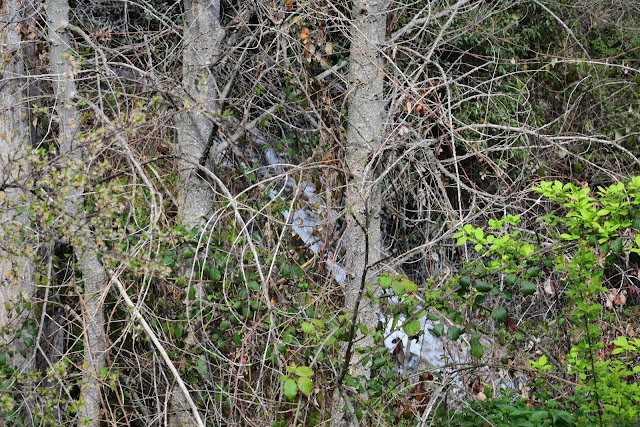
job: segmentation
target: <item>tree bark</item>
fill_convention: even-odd
[[[66,213],[71,219],[71,240],[82,277],[84,289],[81,299],[84,324],[84,368],[80,399],[79,425],[99,427],[101,402],[100,375],[105,366],[105,355],[106,347],[103,315],[101,302],[107,279],[106,273],[95,252],[91,231],[79,217],[82,213],[83,193],[83,186],[69,186],[66,196],[69,202],[65,206]],[[54,81],[54,92],[56,100],[56,112],[58,121],[60,150],[67,160],[66,166],[75,174],[83,173],[83,156],[82,149],[76,140],[80,125],[78,113],[74,100],[76,93],[75,75],[69,44],[68,30],[69,8],[68,0],[47,0],[46,7],[49,22],[50,66]]]
[[[5,0],[0,10],[0,185],[5,186],[4,190],[0,191],[0,250],[0,320],[4,333],[0,338],[0,343],[8,348],[12,364],[22,375],[34,367],[34,359],[26,355],[26,349],[22,339],[14,339],[14,333],[21,328],[29,310],[25,309],[24,303],[29,301],[34,292],[32,250],[27,243],[28,239],[21,235],[29,222],[25,210],[29,203],[29,194],[13,185],[24,183],[28,175],[28,166],[20,150],[28,146],[28,135],[27,110],[23,96],[23,91],[27,84],[21,54],[21,41],[17,30],[21,23],[21,9],[26,4],[15,0]]]
[[[206,115],[213,115],[219,112],[219,91],[211,67],[220,55],[220,47],[224,34],[220,21],[220,0],[185,0],[185,29],[183,39],[183,88],[190,101],[186,103],[184,110],[180,115],[178,127],[178,151],[180,156],[205,166],[209,156],[209,152],[216,128],[214,124]],[[213,204],[213,192],[210,184],[200,176],[196,167],[186,162],[180,162],[179,184],[179,200],[178,213],[186,226],[203,229],[212,210]],[[169,421],[170,426],[180,426],[197,425],[190,410],[183,393],[179,390],[173,390],[171,397],[171,406],[174,414]],[[198,331],[190,324],[185,342],[187,349],[196,343],[195,335]],[[195,288],[195,300],[199,301],[205,297],[201,283],[195,281],[188,284]],[[191,278],[194,272],[185,262],[184,271],[186,277]],[[185,300],[188,311],[190,302]]]
[[[345,266],[347,273],[345,289],[345,310],[352,315],[357,308],[357,323],[365,327],[370,332],[374,332],[377,326],[379,309],[374,301],[367,296],[366,287],[370,287],[375,279],[375,272],[369,267],[380,259],[381,232],[380,227],[381,192],[374,184],[375,155],[380,147],[384,129],[383,116],[385,103],[383,94],[384,74],[384,62],[381,49],[385,38],[386,12],[386,0],[355,0],[352,9],[350,59],[349,76],[351,88],[348,100],[348,121],[345,164],[351,175],[347,197],[347,252]],[[369,334],[362,334],[357,332],[354,338],[353,355],[345,354],[345,360],[350,361],[349,372],[354,377],[361,376],[368,380],[370,376],[370,363],[362,363],[362,352],[374,346],[373,337]],[[353,415],[344,412],[344,394],[335,390],[331,426],[345,426],[358,425]]]
[[[27,374],[35,369],[35,360],[24,340],[29,336],[25,331],[19,332],[31,313],[30,304],[35,291],[34,278],[34,248],[30,247],[29,220],[26,211],[31,199],[29,193],[18,187],[28,180],[29,169],[24,150],[29,144],[29,132],[25,94],[27,83],[23,62],[24,48],[18,30],[24,23],[25,10],[31,3],[27,1],[7,0],[0,4],[0,184],[4,188],[0,193],[0,325],[0,351],[8,356],[6,361],[14,369],[16,375],[28,378]],[[28,424],[33,422],[31,409],[32,401],[28,393],[20,398],[24,402],[23,423]],[[15,402],[17,396],[14,384],[9,394],[1,396]]]
[[[181,114],[178,129],[178,149],[181,156],[198,163],[205,162],[208,156],[206,151],[214,129],[214,124],[204,113],[216,114],[219,109],[217,98],[218,90],[215,78],[209,68],[219,56],[220,45],[224,32],[219,21],[220,11],[219,1],[185,0],[185,24],[183,64],[183,87],[188,97],[192,99]],[[179,213],[185,224],[192,226],[200,226],[204,225],[213,205],[211,185],[201,178],[193,165],[183,162],[180,166]]]

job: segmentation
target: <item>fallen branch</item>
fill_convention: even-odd
[[[188,403],[191,409],[196,422],[199,427],[204,427],[204,424],[198,412],[197,408],[177,370],[168,355],[166,351],[158,339],[155,334],[138,309],[133,303],[126,292],[126,290],[117,277],[111,271],[107,271],[111,282],[115,284],[126,303],[135,319],[139,321],[142,327],[147,334],[167,365],[177,382],[179,387]]]

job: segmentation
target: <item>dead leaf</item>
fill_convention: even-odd
[[[631,337],[635,337],[636,335],[635,331],[632,325],[630,324],[628,324],[626,328],[626,332],[627,336]]]
[[[330,42],[328,42],[325,46],[325,52],[327,55],[331,55],[333,52],[333,44]]]
[[[513,334],[515,332],[516,328],[516,326],[512,319],[509,317],[507,317],[505,321],[505,324],[509,333]]]
[[[309,28],[304,28],[301,32],[299,37],[303,40],[308,38],[309,36],[310,31]]]
[[[25,26],[21,25],[20,24],[17,28],[18,35],[20,36],[21,40],[26,40],[27,38],[27,30]]]
[[[614,302],[616,304],[622,307],[623,306],[625,305],[626,301],[626,290],[624,290],[621,292],[615,297]]]
[[[627,291],[623,289],[620,293],[615,289],[609,289],[605,296],[606,300],[605,304],[607,308],[612,309],[614,304],[618,306],[622,307],[626,304],[627,296]]]
[[[551,278],[551,276],[549,276],[545,282],[543,288],[546,294],[553,295],[554,293],[554,287],[553,282]]]

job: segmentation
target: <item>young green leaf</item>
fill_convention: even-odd
[[[403,324],[402,328],[405,333],[409,336],[411,337],[417,335],[420,330],[421,326],[418,320],[413,320],[404,324]]]
[[[302,332],[308,335],[316,333],[315,332],[315,326],[312,324],[308,322],[302,322],[301,327]]]
[[[306,366],[300,366],[295,369],[295,371],[296,375],[304,377],[309,377],[313,375],[313,370],[310,368]]]
[[[297,382],[297,386],[300,391],[306,396],[310,395],[312,391],[312,381],[310,378],[306,377],[300,377]]]
[[[289,378],[285,382],[283,390],[284,393],[287,398],[292,399],[297,395],[298,387],[295,381],[294,380]]]

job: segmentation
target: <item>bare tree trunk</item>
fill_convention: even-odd
[[[67,196],[66,213],[71,219],[74,252],[78,261],[84,287],[84,292],[81,297],[84,326],[84,364],[83,379],[80,396],[81,407],[78,421],[80,425],[100,426],[100,374],[105,366],[105,353],[106,349],[103,314],[101,302],[107,279],[104,269],[93,247],[91,231],[79,217],[82,213],[83,187],[69,187]],[[51,72],[54,77],[54,87],[61,153],[65,155],[68,167],[74,173],[83,173],[83,158],[82,149],[75,139],[79,129],[79,117],[74,101],[76,90],[72,61],[67,30],[69,15],[68,0],[47,0],[46,9],[49,21],[50,57]]]
[[[219,113],[219,91],[211,67],[220,55],[220,46],[224,33],[220,21],[220,0],[184,0],[185,18],[183,65],[183,87],[188,98],[192,99],[181,114],[178,129],[178,151],[181,156],[194,162],[206,165],[216,128],[209,116]],[[211,185],[201,177],[195,167],[185,162],[180,162],[179,212],[185,225],[202,229],[212,211],[213,195]],[[171,404],[174,414],[168,423],[172,426],[197,425],[188,406],[183,393],[179,390],[174,390],[171,397]],[[204,290],[200,282],[189,284],[194,287],[196,302],[204,298]],[[196,343],[194,326],[190,324],[186,340],[187,348]],[[185,265],[185,273],[190,278],[193,273],[190,267]],[[188,310],[189,301],[185,301]]]
[[[27,111],[23,94],[26,82],[21,54],[21,42],[17,29],[21,24],[20,9],[25,4],[16,0],[8,0],[3,2],[0,12],[0,183],[4,188],[0,193],[0,220],[2,225],[0,229],[0,324],[4,332],[1,336],[0,343],[8,346],[9,353],[12,357],[12,365],[24,374],[33,368],[33,359],[26,354],[22,339],[15,340],[13,332],[20,329],[27,315],[24,303],[29,301],[34,291],[33,274],[33,265],[29,247],[25,247],[27,239],[21,236],[28,221],[26,214],[22,213],[29,204],[29,194],[12,185],[23,184],[28,175],[28,166],[19,150],[28,146],[28,124],[26,120]]]
[[[0,1],[0,185],[4,187],[0,194],[0,329],[0,351],[8,356],[7,361],[16,370],[16,374],[28,378],[27,373],[35,369],[35,359],[24,342],[28,335],[23,331],[20,338],[16,338],[29,315],[31,299],[35,291],[34,278],[34,250],[29,245],[29,236],[24,234],[30,222],[25,211],[31,201],[28,193],[13,184],[24,184],[28,177],[29,167],[23,149],[29,145],[29,139],[27,115],[27,103],[24,97],[27,84],[23,62],[23,48],[18,30],[23,21],[25,8],[30,3],[14,0]],[[25,425],[31,422],[31,400],[27,394],[20,399],[25,406],[23,412]],[[14,390],[10,390],[11,394],[2,396],[10,401],[15,399]]]
[[[381,232],[380,227],[380,190],[373,184],[375,164],[372,160],[381,144],[384,127],[383,119],[384,107],[383,87],[384,79],[384,62],[381,49],[385,38],[386,0],[355,0],[352,8],[350,61],[349,76],[352,88],[348,100],[348,122],[345,164],[352,176],[347,195],[347,250],[346,263],[347,279],[345,289],[345,308],[348,313],[357,312],[357,323],[366,327],[368,331],[374,332],[378,321],[378,306],[366,295],[365,288],[371,285],[375,275],[370,268],[380,257]],[[353,377],[362,376],[367,380],[370,376],[370,363],[362,364],[362,351],[372,347],[374,343],[371,335],[362,335],[356,327],[353,349],[347,348],[340,378],[344,376],[347,369]],[[331,426],[343,426],[358,425],[353,415],[343,412],[345,394],[335,390]]]
[[[181,115],[178,131],[178,147],[180,155],[194,162],[205,162],[208,156],[207,149],[214,130],[214,124],[205,114],[216,114],[219,108],[217,101],[219,91],[214,77],[209,67],[219,56],[220,43],[224,33],[219,20],[220,10],[219,1],[201,0],[185,0],[185,24],[183,66],[183,87],[189,97],[193,99],[193,103],[189,103]],[[179,214],[187,225],[202,227],[211,211],[213,203],[211,185],[199,176],[195,167],[182,162],[180,170]]]

